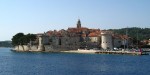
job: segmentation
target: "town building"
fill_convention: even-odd
[[[39,51],[56,51],[69,50],[86,49],[96,49],[113,50],[115,46],[117,48],[118,48],[124,45],[124,46],[128,46],[131,45],[132,41],[131,43],[130,37],[129,37],[125,35],[120,35],[116,34],[111,31],[106,30],[94,29],[90,29],[86,27],[82,27],[80,19],[77,22],[76,27],[70,27],[66,30],[63,29],[58,31],[57,30],[51,31],[53,30],[50,30],[45,33],[45,32],[42,34],[37,34],[37,38],[36,43],[38,43],[33,45],[27,46],[20,46],[15,48],[18,50],[24,50],[28,51],[29,49]]]
[[[71,27],[66,30],[62,29],[63,30],[55,31],[57,30],[51,31],[51,30],[46,32],[45,35],[46,36],[48,36],[49,41],[47,42],[48,41],[44,41],[48,43],[45,45],[49,45],[53,47],[54,48],[62,49],[67,50],[76,50],[80,48],[85,49],[96,49],[94,48],[101,49],[111,49],[111,51],[114,47],[118,48],[124,45],[124,46],[128,46],[132,44],[131,40],[129,39],[131,38],[125,35],[119,35],[115,34],[111,31],[96,29],[90,29],[86,27],[82,27],[81,24],[80,18],[77,22],[77,23],[76,27]]]

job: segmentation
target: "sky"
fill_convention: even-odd
[[[69,27],[76,27],[77,20],[80,19],[83,27],[94,28],[98,28],[102,30],[105,29],[116,29],[128,27],[133,27],[150,28],[150,0],[0,0],[0,41],[9,40],[16,34],[20,32],[27,34],[30,33],[36,34],[37,33],[42,33],[51,30],[55,30],[66,29]]]

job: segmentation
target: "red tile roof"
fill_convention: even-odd
[[[87,36],[92,37],[98,37],[99,35],[94,32],[92,33],[91,33]]]

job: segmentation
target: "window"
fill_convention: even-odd
[[[61,39],[59,39],[59,45],[61,45]]]

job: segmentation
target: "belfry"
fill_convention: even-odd
[[[77,28],[81,28],[81,24],[80,19],[78,19],[77,26]]]

